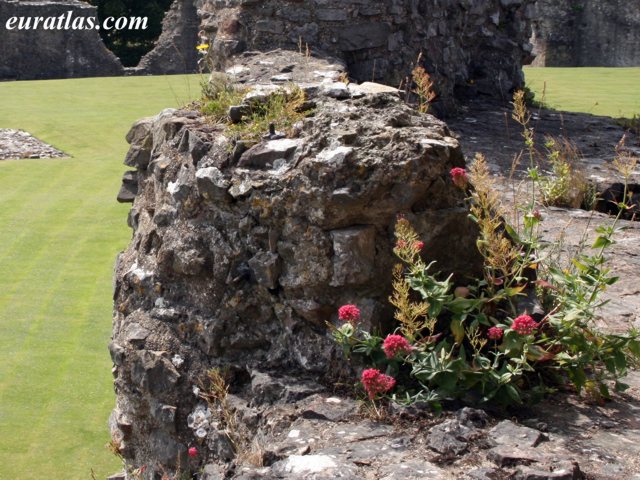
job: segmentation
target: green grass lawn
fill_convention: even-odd
[[[125,222],[128,208],[115,202],[124,166],[122,162],[128,146],[123,138],[134,120],[157,113],[163,108],[181,105],[199,93],[199,76],[112,78],[0,83],[0,128],[21,128],[71,155],[72,159],[0,161],[0,480],[55,479],[88,479],[93,468],[100,479],[121,467],[105,446],[109,439],[107,421],[114,402],[108,349],[111,325],[111,278],[115,255],[126,246],[131,233]]]
[[[537,100],[542,100],[542,95],[546,85],[545,104],[550,107],[561,110],[590,113],[615,117],[625,117],[629,118],[640,114],[640,68],[539,68],[527,67],[525,70],[526,82],[530,89],[535,92]]]

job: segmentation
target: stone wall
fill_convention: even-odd
[[[211,59],[215,68],[221,69],[233,63],[233,55],[252,50],[266,51],[279,48],[307,52],[307,47],[314,56],[329,54],[345,61],[351,77],[359,81],[376,81],[396,86],[407,77],[422,52],[421,62],[435,80],[441,111],[450,111],[455,99],[480,93],[507,99],[513,89],[522,85],[521,65],[530,61],[530,20],[532,13],[527,0],[388,0],[373,2],[366,0],[346,0],[339,2],[324,0],[301,2],[297,0],[248,1],[244,0],[176,0],[165,24],[166,32],[179,31],[186,20],[175,12],[191,12],[190,4],[195,4],[201,21],[200,28],[208,34],[212,46]],[[189,69],[195,68],[194,49],[198,39],[195,31],[182,31],[179,43],[164,34],[148,57],[153,58],[160,71],[172,72],[190,58]]]
[[[278,400],[292,402],[319,390],[347,368],[333,342],[326,323],[337,322],[337,308],[344,303],[357,303],[365,323],[383,327],[393,318],[387,299],[390,292],[394,242],[393,229],[399,213],[413,222],[425,244],[424,257],[438,261],[438,268],[462,278],[480,270],[481,262],[475,247],[476,227],[468,218],[463,193],[450,182],[449,169],[465,164],[460,147],[443,122],[419,113],[404,103],[394,88],[370,84],[355,86],[327,80],[300,83],[307,95],[305,107],[314,111],[285,134],[264,132],[263,141],[238,140],[220,125],[213,125],[197,111],[169,110],[136,123],[126,137],[132,146],[124,163],[134,169],[126,173],[119,199],[134,202],[128,219],[134,235],[127,249],[119,256],[115,271],[113,337],[110,348],[113,361],[117,404],[111,419],[112,437],[131,469],[147,465],[149,478],[163,469],[175,469],[177,462],[197,470],[205,463],[227,462],[233,459],[223,427],[203,413],[209,409],[197,393],[211,367],[229,370],[231,390],[255,406]],[[339,66],[288,52],[287,59],[299,66],[309,61],[308,79]],[[254,85],[245,101],[264,101],[277,85]],[[253,67],[272,65],[271,78],[281,70],[275,58],[247,56]],[[196,445],[200,452],[198,459],[186,459],[187,448]],[[277,387],[285,376],[288,387]]]
[[[167,74],[190,73],[196,72],[198,68],[198,54],[196,48],[200,23],[196,7],[193,0],[175,0],[164,18],[162,32],[153,49],[143,57],[135,70],[140,74]]]
[[[640,66],[640,0],[536,0],[532,41],[535,46],[536,59],[532,62],[534,66],[571,67],[599,66],[604,67],[623,67]]]
[[[99,34],[96,30],[46,30],[41,27],[35,30],[9,30],[5,28],[6,20],[14,16],[23,17],[58,17],[72,11],[74,17],[96,17],[96,8],[85,3],[75,0],[47,1],[34,1],[0,0],[0,79],[16,79],[23,80],[99,76],[115,76],[124,74],[124,70],[117,57],[104,46]]]

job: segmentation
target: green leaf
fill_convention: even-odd
[[[568,374],[570,379],[576,388],[579,394],[586,383],[586,375],[584,371],[581,367],[576,367],[568,369]]]
[[[579,270],[583,272],[585,272],[589,270],[589,269],[587,266],[580,262],[575,258],[574,258],[571,260],[573,265]]]
[[[599,390],[602,397],[608,400],[612,399],[611,398],[610,393],[608,388],[605,384],[601,383],[599,385]]]
[[[511,238],[514,242],[521,244],[523,242],[522,241],[519,236],[515,230],[512,226],[506,223],[505,222],[504,227],[507,233]]]
[[[451,331],[454,337],[456,344],[460,344],[464,338],[465,334],[464,328],[460,319],[453,319],[450,325]]]
[[[503,290],[508,297],[512,297],[517,295],[521,293],[526,287],[526,285],[521,285],[523,286],[519,286],[507,288],[503,289]]]
[[[637,339],[633,339],[631,340],[630,340],[627,346],[627,347],[632,354],[634,356],[639,359],[640,359],[640,341],[636,340]]]
[[[619,372],[623,372],[627,369],[627,364],[626,357],[623,352],[619,350],[615,350],[614,355],[614,360],[616,368]]]
[[[516,387],[510,384],[508,384],[503,387],[508,397],[516,403],[521,405],[522,401],[520,395]]]
[[[616,381],[615,384],[615,391],[618,392],[623,392],[630,388],[630,385],[624,383],[619,381]]]
[[[605,248],[613,244],[613,242],[610,238],[603,236],[599,236],[596,240],[592,246],[592,248],[596,249],[601,248]]]

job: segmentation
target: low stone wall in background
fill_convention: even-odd
[[[74,17],[96,17],[96,7],[76,0],[52,1],[34,1],[0,0],[0,80],[5,79],[25,80],[82,77],[111,76],[124,75],[124,69],[117,57],[106,48],[97,30],[47,30],[40,28],[33,30],[9,30],[5,28],[6,22],[10,17],[58,17],[71,10]]]

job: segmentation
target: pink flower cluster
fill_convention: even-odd
[[[468,180],[466,171],[463,168],[457,167],[450,170],[450,175],[455,186],[459,188],[463,189],[467,186]]]
[[[527,335],[532,333],[540,324],[536,323],[532,317],[528,315],[521,315],[516,318],[512,321],[511,329],[515,331],[521,335]]]
[[[408,244],[405,240],[399,239],[396,243],[396,248],[401,249],[406,248]],[[419,251],[423,249],[425,244],[421,241],[416,241],[412,244],[414,248]]]
[[[188,455],[193,458],[197,456],[198,455],[198,451],[196,447],[192,447],[188,449]]]
[[[412,347],[407,340],[407,339],[400,335],[391,334],[386,337],[383,343],[383,349],[385,354],[388,359],[392,359],[398,354],[407,354],[412,351]]]
[[[351,304],[341,306],[338,311],[339,319],[346,322],[353,323],[357,322],[360,318],[360,310],[356,306]]]
[[[396,385],[396,380],[392,377],[382,373],[376,369],[367,369],[362,372],[361,382],[371,400],[372,400],[377,396],[385,393],[392,389]]]
[[[503,336],[503,329],[494,326],[494,327],[489,328],[487,335],[488,338],[492,340],[498,340],[502,338]]]

